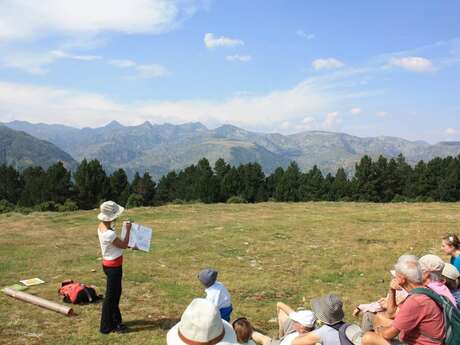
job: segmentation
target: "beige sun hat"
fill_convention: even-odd
[[[458,279],[460,277],[460,273],[459,272],[455,266],[449,263],[445,263],[444,266],[442,273],[442,277],[443,276],[449,279],[454,280]]]
[[[100,221],[110,222],[117,218],[123,213],[124,209],[123,207],[112,201],[106,201],[100,205],[100,212],[97,217]]]
[[[208,345],[237,345],[236,335],[231,325],[227,322],[221,319],[220,314],[214,304],[207,300],[202,298],[196,298],[191,302],[182,315],[180,322],[167,332],[167,345],[193,345],[202,343]]]

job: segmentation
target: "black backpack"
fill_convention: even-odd
[[[329,326],[336,330],[337,330],[339,334],[340,344],[343,345],[354,345],[352,341],[346,336],[346,330],[350,325],[349,323],[341,322],[338,323],[333,325],[331,325]]]

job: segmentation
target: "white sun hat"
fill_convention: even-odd
[[[100,205],[100,212],[97,217],[100,221],[103,221],[108,222],[112,221],[122,214],[124,210],[125,209],[121,206],[112,201],[106,201]]]
[[[303,326],[306,327],[312,328],[315,324],[316,318],[313,312],[309,310],[302,310],[300,311],[296,311],[292,312],[289,314],[289,318],[297,322]]]
[[[214,345],[237,345],[236,335],[231,325],[226,321],[221,319],[220,314],[216,307],[208,300],[201,298],[197,298],[191,302],[182,315],[180,322],[167,332],[167,345],[193,345],[197,344]]]

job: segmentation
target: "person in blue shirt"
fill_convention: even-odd
[[[455,234],[449,234],[442,238],[441,250],[442,249],[443,250],[445,254],[450,256],[450,263],[456,267],[459,272],[460,270],[460,241],[457,235]]]

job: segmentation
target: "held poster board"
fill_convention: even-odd
[[[149,253],[152,234],[153,232],[151,228],[146,227],[136,223],[132,223],[131,227],[130,238],[128,246],[132,248],[136,247],[138,249]],[[126,232],[126,222],[123,222],[121,238],[125,238]]]

